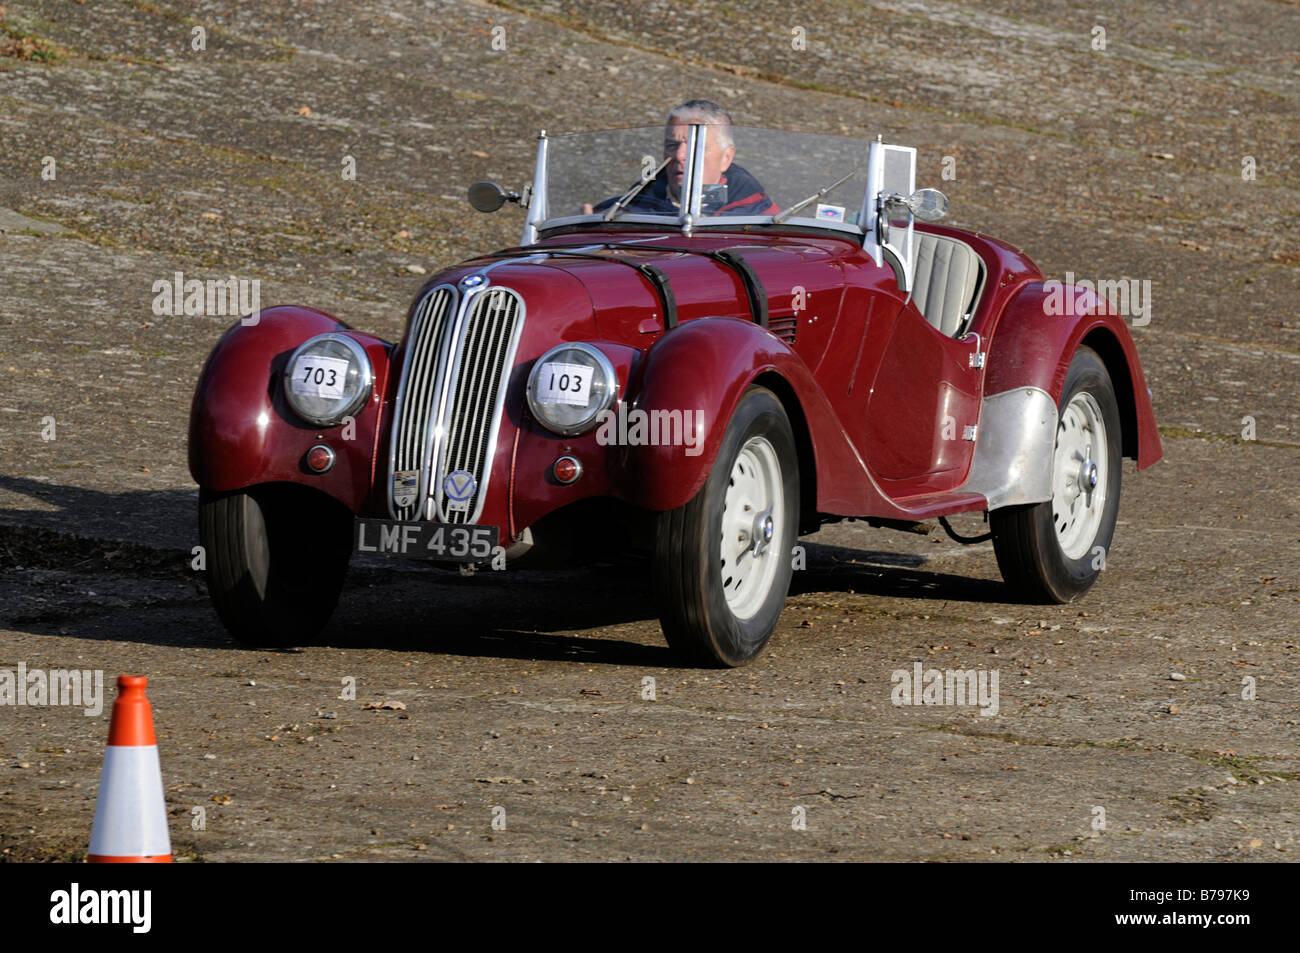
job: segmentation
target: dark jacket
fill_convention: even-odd
[[[780,210],[753,175],[734,162],[723,174],[721,185],[726,187],[725,198],[720,198],[721,206],[712,207],[718,203],[710,203],[707,185],[703,203],[705,214],[722,215],[774,215]],[[660,173],[656,180],[626,206],[625,211],[647,214],[677,215],[680,207],[668,196],[666,171]],[[595,211],[603,211],[615,202],[617,198],[610,198],[593,207]]]

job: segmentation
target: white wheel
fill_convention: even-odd
[[[1105,512],[1109,486],[1107,430],[1101,410],[1094,398],[1085,391],[1074,396],[1061,414],[1053,466],[1053,522],[1062,551],[1069,560],[1081,558],[1093,543]]]
[[[1109,373],[1097,353],[1086,347],[1078,349],[1067,372],[1059,405],[1058,426],[1051,473],[1052,498],[1039,503],[995,509],[989,514],[995,552],[1005,581],[1020,596],[1030,601],[1070,602],[1094,584],[1105,564],[1116,522],[1121,489],[1122,434],[1118,405]]]
[[[739,666],[751,661],[767,643],[782,611],[792,575],[791,550],[797,537],[799,508],[799,466],[791,424],[778,397],[763,387],[751,387],[735,408],[706,483],[691,501],[658,517],[654,563],[656,600],[665,637],[676,651],[708,665]]]
[[[770,544],[781,535],[777,530],[787,521],[780,463],[772,444],[761,435],[749,439],[735,459],[724,499],[720,548],[723,589],[728,606],[739,620],[749,620],[766,601],[783,556]]]

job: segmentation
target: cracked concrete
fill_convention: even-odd
[[[1066,2],[646,3],[534,0],[268,5],[251,0],[207,0],[198,4],[5,0],[5,26],[52,43],[54,59],[0,61],[0,665],[148,672],[177,855],[206,860],[453,859],[1294,860],[1297,849],[1300,699],[1296,660],[1300,594],[1300,411],[1293,390],[1300,357],[1297,8],[1267,1],[1157,0],[1141,15],[1084,11]],[[990,549],[840,523],[811,537],[776,638],[754,667],[722,674],[673,666],[634,566],[476,575],[358,563],[335,619],[316,644],[280,653],[237,649],[219,627],[192,566],[196,493],[184,463],[188,400],[204,357],[230,319],[154,316],[152,282],[173,275],[258,277],[264,302],[306,302],[388,338],[398,335],[419,274],[518,240],[519,217],[471,213],[461,196],[478,177],[521,184],[530,166],[534,131],[654,124],[668,105],[699,94],[720,100],[743,123],[886,138],[919,146],[921,182],[949,193],[953,220],[1020,245],[1050,274],[1151,280],[1152,324],[1134,330],[1164,434],[1166,460],[1141,475],[1126,467],[1119,530],[1100,585],[1074,606],[1007,604]],[[67,708],[0,707],[0,858],[78,858],[87,844],[107,722]],[[891,704],[891,673],[917,662],[939,669],[999,669],[1001,710]],[[207,809],[206,831],[188,826],[193,806]],[[390,698],[405,710],[364,710]]]

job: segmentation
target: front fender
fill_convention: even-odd
[[[1023,388],[1041,389],[1059,404],[1069,364],[1080,345],[1089,347],[1098,352],[1112,379],[1121,416],[1124,455],[1136,459],[1139,470],[1154,464],[1162,457],[1161,444],[1146,382],[1130,331],[1124,321],[1112,311],[1107,302],[1090,291],[1055,282],[1030,281],[1024,285],[1006,307],[994,327],[988,353],[984,390],[984,401]]]
[[[797,432],[806,426],[809,448],[816,465],[817,508],[832,512],[856,512],[862,504],[863,487],[870,484],[864,465],[807,366],[785,343],[752,322],[726,316],[688,321],[662,337],[646,354],[631,405],[621,411],[631,420],[634,412],[641,412],[650,434],[660,435],[689,413],[695,432],[679,441],[637,442],[619,447],[608,472],[617,495],[640,506],[662,512],[683,505],[699,492],[711,471],[735,407],[750,384],[778,376],[788,393],[781,394]]]
[[[228,491],[268,482],[291,482],[319,488],[356,512],[360,510],[373,482],[381,417],[389,375],[389,346],[378,338],[351,330],[348,325],[320,311],[295,305],[265,309],[254,326],[235,325],[221,338],[208,359],[199,380],[191,408],[188,454],[190,471],[195,481],[206,490]],[[324,428],[302,421],[285,403],[281,378],[292,351],[310,337],[327,332],[345,332],[363,346],[371,362],[374,382],[371,396],[349,424]],[[306,452],[317,443],[325,443],[336,452],[335,466],[326,474],[316,474],[305,467]]]

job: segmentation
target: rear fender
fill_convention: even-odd
[[[1059,404],[1069,364],[1078,348],[1085,345],[1096,351],[1106,366],[1114,387],[1121,418],[1123,455],[1136,459],[1139,470],[1161,460],[1162,450],[1150,397],[1130,329],[1105,301],[1087,289],[1050,282],[1027,282],[1007,305],[993,330],[984,385],[984,402],[999,405],[991,399],[1023,388],[1039,389],[1049,395],[1054,406]],[[1007,401],[1004,405],[1022,410],[1022,402]],[[983,412],[979,431],[982,438],[986,430]],[[1074,304],[1061,310],[1060,301]],[[1046,456],[1049,467],[1052,446]]]

